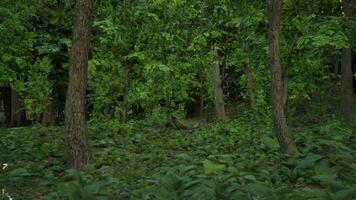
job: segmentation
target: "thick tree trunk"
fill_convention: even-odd
[[[250,101],[250,106],[253,111],[255,118],[257,122],[260,122],[260,117],[256,104],[256,100],[253,81],[253,77],[251,72],[250,69],[250,61],[248,61],[245,65],[244,70],[247,80],[247,87],[249,95]],[[248,55],[249,57],[250,55],[250,45],[248,41],[245,45],[245,50]]]
[[[87,81],[87,69],[89,53],[90,33],[93,8],[93,0],[76,0],[75,11],[75,19],[72,40],[72,48],[70,53],[69,80],[67,92],[67,96],[65,110],[65,124],[67,149],[69,156],[69,165],[76,169],[81,169],[91,160],[91,154],[87,139],[86,131],[85,106],[85,100]]]
[[[216,46],[214,46],[213,49],[213,53],[214,61],[213,66],[214,86],[215,109],[216,116],[218,121],[224,121],[226,118],[225,108],[224,101],[224,96],[222,86],[222,82],[221,77],[219,60],[218,51]]]
[[[351,51],[351,47],[347,47],[342,50],[341,61],[341,114],[342,118],[345,122],[350,123],[352,120],[352,107],[353,85],[352,68],[351,64],[352,62]],[[352,17],[352,10],[350,6],[351,0],[342,0],[342,9],[344,16],[346,19],[350,17]],[[351,41],[349,41],[349,45],[351,46]]]
[[[130,65],[126,65],[125,67],[124,65],[124,89],[123,93],[122,110],[122,114],[121,123],[125,124],[128,120],[128,114],[129,110],[128,105],[128,101],[129,83],[129,75],[131,66]]]
[[[278,140],[281,150],[285,154],[294,154],[297,150],[295,144],[292,138],[288,132],[288,129],[285,115],[283,107],[283,87],[281,71],[279,35],[279,30],[280,20],[282,5],[282,0],[267,0],[268,15],[269,23],[269,36],[270,64],[270,68],[272,76],[272,90],[271,94],[272,98],[272,114],[274,129],[274,131]]]
[[[288,67],[286,67],[283,73],[283,101],[282,100],[284,112],[287,113],[287,109],[288,95],[288,88],[289,74]]]

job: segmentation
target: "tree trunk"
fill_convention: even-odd
[[[250,101],[250,106],[255,116],[256,121],[259,122],[260,122],[260,117],[256,104],[256,100],[255,93],[254,89],[253,78],[252,74],[250,70],[250,60],[248,60],[248,61],[245,65],[244,70],[247,80],[247,87],[249,95]],[[245,50],[249,57],[250,57],[250,47],[249,40],[245,45]]]
[[[198,113],[200,117],[203,117],[204,115],[204,73],[203,69],[200,69],[198,73],[199,89],[199,106]]]
[[[129,112],[128,104],[128,100],[129,82],[129,75],[131,66],[130,65],[126,65],[125,67],[124,65],[124,89],[123,93],[122,110],[122,114],[121,123],[125,124],[128,120],[128,110]]]
[[[90,161],[91,157],[90,148],[88,144],[86,132],[85,105],[85,99],[87,83],[87,69],[89,53],[90,33],[93,8],[93,0],[76,0],[75,9],[75,18],[72,39],[72,48],[70,53],[69,68],[69,79],[65,110],[65,124],[67,149],[69,156],[69,164],[72,168],[81,169]]]
[[[349,41],[349,47],[345,48],[342,50],[341,61],[341,115],[343,120],[348,123],[351,123],[352,119],[352,107],[353,85],[353,81],[351,64],[352,60],[351,53],[351,41]],[[342,0],[342,9],[344,17],[347,19],[352,16],[352,12],[350,2],[351,4],[351,0]]]
[[[170,88],[171,87],[167,88],[166,87],[165,96],[165,108],[167,121],[167,125],[168,127],[172,125],[172,105],[171,98],[172,92]]]
[[[216,116],[218,121],[224,121],[226,118],[225,108],[224,101],[224,96],[222,87],[222,83],[220,69],[219,58],[218,54],[218,50],[216,46],[213,46],[213,53],[214,61],[213,65],[214,85],[214,92],[215,104],[215,108]]]
[[[337,79],[339,74],[339,57],[336,57],[336,59],[334,63],[334,67],[333,65],[334,69],[333,72],[334,70],[334,75],[335,79]]]
[[[26,119],[26,115],[24,110],[21,110],[22,108],[20,97],[18,93],[15,90],[11,89],[11,112],[10,123],[10,127],[24,126]]]
[[[287,109],[288,95],[288,88],[289,74],[288,67],[286,67],[283,73],[283,96],[282,100],[283,98],[282,104],[283,102],[283,108],[285,113],[287,113]]]
[[[4,126],[6,127],[10,127],[11,125],[11,88],[9,87],[5,87],[3,91],[3,100],[5,116]]]
[[[49,99],[48,104],[47,102],[46,108],[44,112],[42,117],[41,124],[44,126],[52,126],[56,124],[56,112],[55,105],[53,99]]]
[[[267,0],[268,15],[269,23],[269,40],[270,62],[270,67],[272,78],[272,89],[271,93],[272,99],[272,114],[274,129],[274,131],[278,140],[282,153],[287,154],[294,154],[297,150],[295,144],[291,136],[288,132],[288,129],[285,115],[283,107],[283,86],[281,72],[280,52],[279,35],[279,29],[281,12],[282,6],[282,0]]]

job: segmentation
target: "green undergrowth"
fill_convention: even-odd
[[[301,127],[291,129],[299,150],[299,154],[292,156],[284,156],[279,153],[278,145],[269,125],[259,125],[246,121],[233,120],[222,124],[210,125],[192,132],[151,127],[141,122],[129,125],[125,130],[118,133],[112,126],[96,124],[90,128],[90,141],[95,161],[81,172],[67,168],[62,127],[45,128],[36,126],[31,128],[0,129],[0,163],[5,165],[0,170],[0,186],[2,190],[1,198],[6,200],[9,196],[15,199],[137,199],[220,199],[332,199],[356,199],[356,138],[355,131],[335,121],[329,121],[324,124]]]

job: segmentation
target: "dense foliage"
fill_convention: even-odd
[[[282,155],[273,130],[271,106],[273,102],[271,89],[269,24],[265,0],[96,0],[92,22],[87,77],[85,113],[88,127],[88,139],[93,161],[82,170],[70,169],[65,141],[64,114],[71,52],[76,0],[0,0],[0,126],[0,182],[0,199],[232,199],[356,199],[356,119],[341,120],[344,113],[340,109],[344,91],[344,64],[351,61],[353,88],[353,98],[356,90],[356,3],[351,0],[284,0],[279,31],[283,106],[290,132],[299,151],[293,155]],[[216,87],[220,87],[227,120],[216,122]],[[350,2],[351,16],[346,15],[342,2]],[[345,51],[349,49],[351,54],[345,62]],[[214,65],[221,71],[216,76]],[[355,113],[355,106],[347,112]]]
[[[129,199],[206,199],[207,195],[211,199],[352,199],[356,194],[356,176],[355,137],[351,129],[343,128],[339,122],[329,121],[324,124],[295,129],[296,142],[301,151],[298,155],[291,157],[282,156],[269,126],[260,126],[244,121],[233,120],[223,124],[213,125],[189,134],[185,132],[156,128],[141,122],[134,126],[132,132],[120,134],[98,126],[91,128],[90,138],[96,161],[82,172],[66,168],[62,129],[35,127],[31,129],[23,128],[8,130],[1,141],[1,160],[7,161],[8,166],[1,171],[2,178],[0,184],[15,199]]]

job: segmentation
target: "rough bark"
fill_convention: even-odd
[[[124,89],[123,93],[122,110],[122,114],[121,123],[126,123],[128,119],[128,112],[129,110],[128,105],[128,101],[129,83],[129,75],[131,66],[130,65],[126,65],[124,68]]]
[[[351,52],[351,48],[350,46],[346,48],[345,47],[342,51],[341,60],[341,114],[342,118],[345,122],[350,123],[352,120],[352,107],[353,85],[353,81],[351,64],[352,62]],[[350,6],[351,0],[342,0],[342,9],[344,17],[345,17],[347,21],[349,17],[352,17],[352,10]],[[352,45],[351,41],[349,41],[349,45]]]
[[[257,122],[260,122],[260,117],[256,104],[255,90],[254,87],[253,78],[252,74],[250,70],[250,61],[248,61],[245,65],[244,70],[247,80],[247,87],[249,95],[250,101],[250,106],[253,111],[255,118]],[[250,55],[250,47],[249,40],[245,45],[245,50],[248,55],[249,57]]]
[[[71,167],[77,169],[81,169],[90,161],[91,157],[90,149],[88,144],[86,132],[85,105],[85,101],[87,78],[87,69],[89,53],[90,34],[91,20],[92,22],[93,0],[76,0],[75,9],[75,16],[72,39],[72,48],[70,53],[69,68],[69,78],[65,110],[65,124],[67,149],[69,156],[69,160],[68,162]]]
[[[222,86],[222,82],[221,77],[219,60],[218,51],[216,47],[217,46],[213,46],[213,53],[214,61],[213,66],[214,86],[215,109],[216,116],[218,121],[224,121],[226,118],[225,108],[224,101],[224,96]]]
[[[278,140],[282,153],[287,154],[294,154],[297,150],[295,144],[291,136],[288,131],[287,123],[283,107],[283,85],[281,72],[280,49],[279,32],[280,20],[282,5],[282,0],[267,0],[267,5],[269,25],[269,33],[268,31],[269,39],[270,63],[270,67],[272,78],[272,89],[271,93],[272,99],[272,114],[274,129],[275,134]]]
[[[284,112],[287,113],[287,109],[288,93],[288,88],[289,74],[288,67],[286,67],[283,73],[283,101],[282,100]]]

